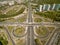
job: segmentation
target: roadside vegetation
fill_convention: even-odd
[[[38,38],[36,38],[35,41],[35,45],[43,45],[42,41]]]
[[[52,26],[51,27],[47,27],[50,33],[56,28]]]
[[[38,12],[34,13],[37,14],[41,16],[46,18],[50,18],[52,20],[54,21],[52,22],[56,21],[60,22],[60,11],[47,11],[45,12]]]
[[[25,7],[22,6],[19,10],[18,9],[13,9],[8,11],[8,12],[5,14],[4,13],[0,13],[0,22],[7,20],[7,18],[10,18],[18,15],[24,12],[25,9]],[[18,11],[17,10],[18,10]]]
[[[22,22],[26,21],[27,17],[27,15],[25,15],[23,16],[18,18],[18,22]]]
[[[60,33],[57,39],[56,45],[60,45]]]
[[[0,18],[7,18],[17,16],[17,15],[22,13],[23,12],[25,8],[21,8],[21,10],[18,10],[20,11],[13,13],[15,12],[10,13],[11,11],[9,12],[10,14],[9,15],[5,14],[0,14]]]
[[[45,17],[44,22],[51,22],[53,20],[51,20],[47,18],[46,19]]]
[[[43,20],[40,18],[36,18],[35,17],[34,22],[41,22]]]
[[[36,32],[38,35],[43,37],[47,35],[48,31],[48,29],[47,31],[45,27],[38,27],[37,29],[36,27]]]
[[[18,44],[15,45],[25,45],[25,39],[18,39],[16,43]]]
[[[25,32],[25,28],[23,27],[19,27],[14,30],[14,34],[17,36],[23,35]]]
[[[15,26],[7,26],[7,28],[8,28],[10,33],[11,33]]]
[[[6,35],[5,36],[4,32],[0,32],[0,45],[8,45],[8,41]],[[1,25],[0,27],[0,31],[3,31],[3,27]]]
[[[31,2],[39,4],[55,4],[53,3],[59,4],[60,2],[60,0],[34,0]]]
[[[46,42],[48,40],[46,39],[41,40],[41,38],[36,38],[35,41],[35,45],[45,45]]]
[[[8,41],[1,36],[0,37],[0,44],[3,45],[8,45]]]

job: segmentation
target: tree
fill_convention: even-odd
[[[0,44],[5,45],[9,44],[8,43],[8,41],[1,36],[0,37]]]
[[[32,1],[40,5],[41,4],[55,4],[53,3],[59,4],[60,2],[60,0],[38,0],[36,1],[34,0]]]

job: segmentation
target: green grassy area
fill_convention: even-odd
[[[26,15],[24,16],[23,16],[19,18],[18,17],[18,22],[22,22],[26,21],[27,17]]]
[[[2,22],[16,22],[16,19],[12,18],[10,18],[4,21]]]
[[[1,21],[4,22],[22,22],[26,21],[27,16],[26,18],[26,16],[21,16],[23,17],[18,17],[17,19],[11,18],[5,20],[7,21]]]
[[[0,29],[4,29],[1,25],[0,28]]]
[[[38,45],[43,45],[42,41],[38,38],[35,39],[35,44]]]
[[[11,31],[12,33],[12,29],[13,30],[15,26],[7,26],[7,27],[10,33]]]
[[[55,4],[53,3],[59,4],[60,2],[60,0],[34,0],[31,2],[39,4]]]
[[[0,18],[0,22],[2,22],[9,19],[6,18]]]
[[[8,45],[13,45],[10,39]]]
[[[41,22],[43,20],[39,18],[35,18],[34,21],[35,22]]]
[[[15,45],[25,45],[25,39],[18,39],[16,43],[18,44]]]
[[[6,12],[7,15],[10,15],[10,14],[15,14],[17,10],[20,10],[20,5],[16,5],[9,8],[5,10],[9,10],[8,12]],[[10,8],[12,8],[11,10]],[[10,9],[10,10],[9,9]]]
[[[48,29],[47,31],[45,27],[39,27],[36,29],[36,32],[39,36],[43,36],[47,35],[48,31]]]
[[[45,45],[45,44],[47,40],[43,39],[45,40],[41,40],[41,38],[38,38],[34,39],[36,45]]]
[[[0,35],[1,36],[5,39],[7,40],[8,36],[7,35],[5,31],[4,33],[5,30],[3,26],[0,26],[0,32],[1,30]]]
[[[54,27],[47,27],[51,33],[55,28],[56,27]]]
[[[45,22],[51,22],[52,20],[51,21],[49,20],[47,19],[49,18],[45,18],[44,21]]]
[[[25,32],[25,28],[21,27],[18,27],[15,31],[14,29],[14,34],[19,35],[17,36],[24,34]]]
[[[10,6],[7,5],[3,5],[5,6],[0,6],[0,12],[2,9],[2,11],[8,8]]]
[[[41,16],[46,18],[50,18],[51,20],[60,22],[60,11],[48,11],[44,12],[38,12],[34,13],[37,14]]]
[[[16,20],[14,19],[11,19],[6,21],[10,22],[16,22]]]
[[[19,17],[18,22],[22,22],[26,21],[26,18],[22,18],[24,17],[20,18]]]
[[[0,43],[3,45],[8,45],[7,35],[3,32],[0,32]],[[4,29],[0,30],[3,31],[3,30]]]
[[[2,44],[3,45],[8,45],[8,41],[2,37],[0,35],[0,41]]]
[[[20,7],[22,8],[18,10],[20,11],[16,12],[18,9],[19,8],[15,9],[15,8],[11,10],[9,10],[6,14],[0,13],[0,22],[5,21],[7,19],[5,18],[10,18],[18,15],[24,12],[25,8],[26,7]]]
[[[14,13],[13,11],[11,14],[8,15],[6,14],[0,14],[0,18],[7,18],[17,16],[19,14],[23,13],[23,12],[25,8],[22,7],[20,11],[19,9],[19,11]],[[9,13],[10,13],[10,12],[9,11]]]

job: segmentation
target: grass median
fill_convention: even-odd
[[[9,11],[5,14],[4,13],[0,13],[0,22],[5,21],[7,19],[5,18],[10,18],[18,15],[23,13],[25,9],[25,7],[21,7],[21,9],[20,9],[16,12],[17,11],[13,9]]]

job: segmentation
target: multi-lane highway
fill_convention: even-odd
[[[28,2],[28,16],[27,20],[28,22],[27,23],[23,22],[25,23],[16,22],[12,23],[14,22],[10,23],[11,22],[3,23],[4,22],[0,23],[0,26],[7,25],[13,26],[11,25],[15,26],[13,25],[17,26],[18,25],[24,26],[27,26],[27,30],[26,34],[25,34],[21,36],[16,36],[14,33],[14,29],[12,32],[14,36],[19,38],[25,36],[26,36],[27,40],[26,41],[26,45],[35,45],[34,40],[34,35],[35,37],[34,32],[34,26],[41,26],[42,24],[45,25],[56,25],[58,28],[60,25],[60,23],[56,22],[55,23],[49,22],[42,22],[44,23],[41,22],[37,23],[33,22],[33,17],[32,10],[33,12],[31,5],[30,0]],[[7,30],[5,30],[7,33],[13,44],[14,45],[16,45],[13,39],[12,37],[11,39],[11,36],[7,28],[8,27],[3,27]],[[55,32],[54,31],[52,35],[51,36],[51,37],[46,44],[47,45],[49,44],[51,39]]]
[[[55,25],[59,27],[60,25],[60,23],[56,23],[46,22],[34,23],[33,22],[25,23],[26,22],[22,23],[15,22],[13,23],[14,22],[9,22],[5,23],[1,22],[3,23],[0,23],[0,26],[7,25],[14,26],[15,24],[15,26],[19,25],[26,26],[39,26],[43,24],[44,25]]]
[[[27,45],[34,45],[34,35],[33,26],[28,26],[27,33]],[[28,23],[29,23],[33,22],[32,13],[32,8],[30,2],[30,0],[28,2]]]

